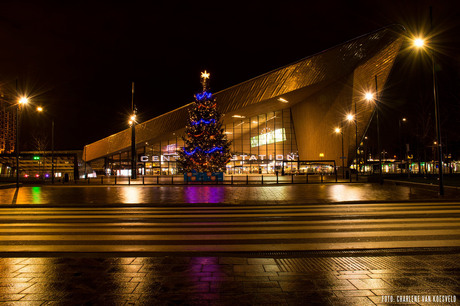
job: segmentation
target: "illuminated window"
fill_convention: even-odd
[[[257,136],[251,137],[251,147],[255,147],[278,142],[282,142],[286,140],[285,130],[286,129],[282,128],[281,129],[277,129],[274,131],[270,131],[266,133]]]

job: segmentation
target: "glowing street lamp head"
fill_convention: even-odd
[[[29,101],[30,100],[26,97],[21,97],[19,100],[19,104],[23,105],[28,103]]]
[[[421,38],[417,38],[413,40],[413,45],[418,48],[421,48],[425,46],[425,40]]]
[[[335,133],[340,133],[341,131],[341,129],[337,127],[336,129],[335,127]]]
[[[136,118],[136,115],[133,115],[129,118],[131,119],[129,120],[134,122]]]
[[[365,99],[368,101],[372,101],[374,98],[374,94],[370,92],[367,92],[365,95]]]
[[[40,106],[39,106],[35,109],[39,112],[42,112],[43,110],[44,109]]]
[[[347,114],[346,119],[349,121],[353,121],[354,120],[354,116],[351,114]]]

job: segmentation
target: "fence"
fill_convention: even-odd
[[[82,179],[75,181],[75,184],[82,185],[86,184],[87,185],[252,185],[298,184],[319,183],[334,183],[339,181],[339,180],[336,174],[311,174],[295,175],[290,175],[225,175],[223,181],[219,182],[207,182],[203,181],[189,182],[184,181],[183,175],[159,176],[142,176],[134,180],[129,177],[123,176],[102,176],[95,178]],[[346,181],[351,181],[351,179],[347,179]]]

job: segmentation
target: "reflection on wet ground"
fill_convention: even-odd
[[[90,258],[0,258],[0,302],[13,302],[36,305],[43,303],[101,305],[163,305],[167,304],[240,305],[268,304],[275,305],[330,304],[372,305],[381,303],[391,298],[395,300],[408,296],[422,304],[422,299],[443,299],[450,302],[460,298],[460,264],[458,254],[442,255],[438,254],[410,255],[356,255],[350,256],[328,257],[314,256],[289,258],[217,257],[184,257]]]
[[[244,204],[274,204],[347,202],[348,201],[399,201],[423,199],[439,199],[436,192],[419,188],[389,184],[381,185],[368,183],[344,184],[330,184],[265,186],[133,186],[47,186],[21,187],[19,191],[15,196],[16,189],[0,189],[0,204],[52,204],[95,203],[100,204],[109,203],[209,203]],[[447,190],[445,198],[458,198],[459,190]]]

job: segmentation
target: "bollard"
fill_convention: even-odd
[[[233,185],[233,175],[231,175],[231,185]]]
[[[128,180],[128,185],[132,184],[131,183],[131,179],[129,175]]]
[[[306,172],[306,182],[308,185],[308,172]]]
[[[172,174],[171,178],[171,182],[172,186],[174,183],[173,179],[174,181],[174,177]]]
[[[291,184],[294,184],[294,174],[291,174]]]
[[[248,185],[249,184],[248,175],[246,177],[246,185]]]
[[[279,182],[278,176],[279,177],[278,173],[276,173],[276,184],[280,183]]]
[[[114,183],[116,186],[117,182],[117,176],[115,176],[114,179]]]
[[[261,183],[263,186],[263,174],[261,177]]]
[[[322,172],[320,173],[321,183],[323,183],[323,173]]]
[[[144,175],[142,178],[142,184],[145,185],[145,179],[144,181],[145,177]]]

